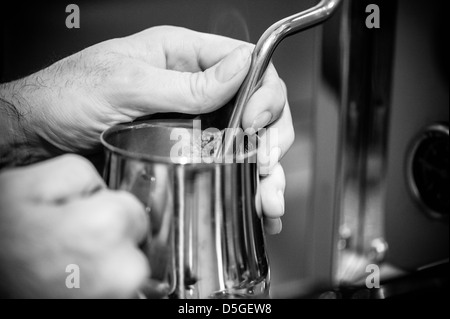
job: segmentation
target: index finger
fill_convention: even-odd
[[[18,168],[5,172],[5,177],[10,179],[8,189],[12,191],[19,189],[26,189],[25,195],[31,199],[40,202],[54,202],[59,203],[80,197],[85,197],[107,187],[92,164],[87,159],[76,155],[68,154],[21,168]]]

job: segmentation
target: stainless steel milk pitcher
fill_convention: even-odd
[[[266,253],[262,221],[256,210],[257,201],[258,175],[255,150],[247,153],[242,161],[230,163],[192,163],[185,158],[171,156],[171,151],[178,141],[170,139],[174,129],[192,129],[192,121],[178,121],[150,120],[150,121],[116,125],[103,133],[102,139],[106,152],[105,180],[110,188],[127,190],[137,196],[146,208],[150,226],[148,237],[142,247],[149,260],[151,275],[148,286],[142,289],[141,295],[149,298],[158,297],[181,298],[230,298],[267,297],[269,290],[269,266]]]

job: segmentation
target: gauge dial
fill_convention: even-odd
[[[449,168],[448,164],[449,150],[449,132],[448,125],[436,124],[427,128],[423,132],[416,140],[409,154],[407,175],[409,187],[413,195],[423,208],[430,216],[438,218],[448,218],[449,212]]]

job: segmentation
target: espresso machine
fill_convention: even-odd
[[[437,7],[424,13],[418,1],[376,1],[382,21],[378,29],[367,26],[369,1],[344,1],[340,9],[318,32],[317,49],[320,53],[317,64],[314,110],[312,170],[310,203],[305,214],[304,253],[302,258],[305,262],[299,286],[308,287],[307,282],[313,286],[344,287],[315,295],[327,298],[385,298],[430,293],[433,297],[444,292],[449,281],[444,268],[448,265],[448,88],[448,65],[443,55],[446,49],[439,44],[444,32],[440,11]],[[380,290],[371,290],[366,281],[374,264],[378,268],[381,281],[387,284]]]
[[[392,298],[417,294],[437,295],[448,288],[448,276],[443,269],[448,266],[449,245],[448,200],[448,51],[444,41],[447,37],[445,1],[435,1],[425,9],[419,0],[344,0],[323,2],[337,4],[332,15],[283,41],[273,53],[272,60],[280,76],[286,83],[297,140],[282,161],[287,179],[285,215],[282,234],[264,237],[270,268],[270,297],[275,298]],[[67,29],[64,23],[65,13],[63,4],[30,5],[26,10],[11,10],[3,20],[0,78],[3,83],[28,74],[48,65],[51,60],[62,58],[97,42],[128,35],[156,25],[177,25],[200,31],[218,34],[256,43],[267,28],[273,23],[316,6],[320,1],[314,0],[257,1],[253,0],[137,1],[122,2],[78,0],[82,16],[80,29]],[[374,288],[366,283],[375,273],[372,266],[376,267],[380,286]],[[367,21],[371,18],[380,20],[378,26]],[[374,17],[373,4],[379,9]]]

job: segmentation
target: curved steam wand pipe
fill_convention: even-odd
[[[227,127],[233,129],[240,127],[243,111],[246,104],[255,91],[260,87],[262,78],[274,51],[278,45],[284,38],[314,26],[326,20],[335,10],[338,6],[341,0],[323,0],[315,6],[309,9],[281,20],[275,23],[265,31],[258,41],[253,52],[250,69],[241,87],[238,92],[234,108]],[[228,155],[233,154],[233,150],[234,138],[226,138],[226,135],[222,142],[222,147],[217,148],[215,156],[221,158],[223,154]]]

